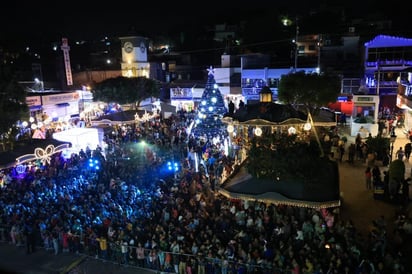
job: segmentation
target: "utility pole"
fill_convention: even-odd
[[[297,16],[295,22],[296,26],[295,43],[295,48],[294,65],[294,69],[296,73],[298,62],[298,42],[299,28],[298,19]]]
[[[378,58],[377,63],[377,80],[376,95],[378,95],[379,97],[380,93],[380,86],[381,76],[380,65],[380,61]]]
[[[321,66],[320,62],[321,54],[322,40],[322,36],[320,33],[318,36],[318,44],[317,42],[318,50],[317,63],[318,71],[319,75],[321,72]]]

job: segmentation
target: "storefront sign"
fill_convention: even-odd
[[[43,96],[43,105],[57,104],[61,103],[65,103],[79,100],[79,94],[76,92],[72,92],[70,93],[66,93],[58,94]]]
[[[373,97],[358,97],[357,100],[359,102],[372,102],[374,101]]]
[[[26,103],[28,107],[41,106],[41,97],[39,96],[29,96],[27,97],[26,98]]]
[[[192,89],[190,88],[182,88],[176,87],[178,88],[171,88],[170,90],[171,94],[170,95],[171,99],[193,99]]]

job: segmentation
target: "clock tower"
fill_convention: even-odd
[[[150,65],[147,61],[147,48],[148,40],[146,37],[136,36],[129,36],[125,37],[120,37],[122,50],[122,63],[121,61],[122,76],[129,77],[138,77],[140,76],[149,77]]]

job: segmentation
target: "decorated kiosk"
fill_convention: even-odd
[[[353,95],[353,110],[352,115],[350,120],[351,132],[351,136],[357,136],[358,132],[362,138],[367,138],[370,132],[375,137],[378,133],[378,122],[379,102],[379,95]]]

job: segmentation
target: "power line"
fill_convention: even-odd
[[[281,43],[290,41],[290,39],[281,39],[283,40],[279,40],[260,42],[247,44],[237,45],[232,46],[232,48],[250,47],[255,46],[265,45],[272,44]],[[227,48],[225,47],[221,47],[217,48],[203,49],[194,50],[178,51],[174,51],[177,53],[183,54],[196,53],[200,53],[224,50]]]

